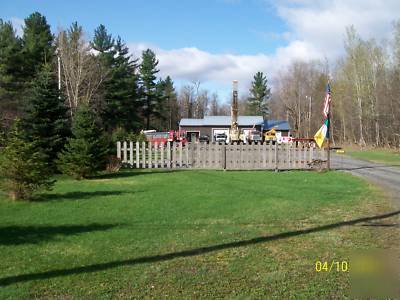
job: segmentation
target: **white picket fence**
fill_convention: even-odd
[[[254,170],[258,169],[273,170],[308,169],[316,167],[320,168],[325,166],[328,152],[324,149],[302,146],[297,146],[293,144],[269,144],[265,143],[251,144],[231,144],[227,145],[223,144],[191,143],[175,143],[160,144],[148,142],[125,142],[117,142],[117,157],[126,165],[133,168],[182,168],[244,170]]]

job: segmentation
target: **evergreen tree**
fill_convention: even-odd
[[[111,52],[112,49],[114,45],[114,39],[113,39],[111,34],[108,34],[107,30],[103,24],[101,24],[95,29],[93,41],[91,43],[92,48],[95,50],[101,52],[99,53],[104,53]]]
[[[158,94],[161,96],[158,109],[161,115],[160,122],[161,125],[159,129],[161,130],[172,129],[177,129],[177,125],[179,120],[179,111],[177,99],[177,94],[174,87],[174,84],[170,76],[166,76],[165,80],[160,80],[157,85],[159,90]]]
[[[105,106],[103,114],[103,120],[108,131],[112,131],[118,127],[121,127],[128,131],[132,131],[136,129],[140,126],[137,114],[139,104],[138,87],[138,77],[136,71],[137,67],[136,60],[133,60],[129,54],[129,50],[119,37],[118,37],[113,48],[115,54],[110,67],[110,74],[109,78],[104,85],[104,89],[105,93],[104,97],[105,101]]]
[[[64,173],[72,176],[77,179],[81,179],[86,178],[94,174],[104,166],[107,153],[107,143],[104,138],[103,133],[96,121],[96,117],[91,108],[85,105],[81,105],[78,109],[74,116],[72,124],[72,137],[68,139],[68,142],[65,150],[60,153],[58,162],[59,170]]]
[[[162,131],[166,130],[167,126],[166,125],[167,118],[168,116],[166,104],[167,97],[168,97],[165,92],[166,86],[166,82],[161,77],[156,83],[156,93],[155,93],[159,101],[155,102],[154,109],[157,113],[151,118],[152,128]]]
[[[67,115],[67,109],[64,99],[58,89],[57,83],[57,79],[51,70],[50,65],[46,64],[35,78],[32,84],[32,88],[30,94],[28,107],[22,121],[25,130],[27,140],[32,141],[36,141],[37,145],[48,157],[49,161],[52,165],[58,154],[63,148],[69,133],[69,127]]]
[[[50,27],[45,17],[38,12],[34,12],[25,19],[25,25],[23,31],[22,43],[23,47],[24,67],[25,75],[27,76],[27,80],[34,77],[36,72],[38,72],[43,64],[51,62],[54,56],[54,48],[52,44],[54,38],[51,32]]]
[[[6,146],[2,151],[0,158],[0,177],[4,178],[3,187],[8,193],[13,200],[19,200],[30,199],[37,190],[44,189],[50,189],[54,182],[50,180],[51,172],[47,162],[48,158],[37,145],[36,142],[28,141],[24,138],[25,134],[21,128],[17,120],[7,137]]]
[[[22,60],[21,49],[22,51],[21,41],[17,36],[11,22],[5,22],[0,18],[0,121],[4,123],[15,118],[15,116],[19,114],[19,109],[21,100],[22,78]]]
[[[115,54],[116,54],[114,49],[115,43],[114,39],[113,39],[111,34],[108,34],[107,30],[104,25],[101,24],[95,29],[94,34],[93,41],[90,42],[91,48],[99,52],[97,56],[103,66],[106,70],[106,72],[109,72],[112,66]]]
[[[159,103],[161,100],[161,98],[156,87],[156,74],[160,71],[157,69],[158,61],[154,52],[149,49],[142,52],[142,61],[140,67],[140,76],[141,88],[143,107],[143,116],[145,120],[145,128],[148,129],[150,128],[150,121],[152,117],[160,117],[159,107],[160,107]]]
[[[267,79],[263,72],[257,72],[254,77],[250,90],[250,96],[248,99],[248,105],[247,110],[249,114],[254,115],[261,115],[265,117],[267,116],[269,111],[268,108],[268,103],[267,103],[271,96],[270,88],[268,88],[267,83]]]

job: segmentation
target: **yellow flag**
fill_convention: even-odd
[[[321,148],[323,144],[327,134],[328,126],[328,119],[326,119],[321,127],[317,132],[314,137],[314,139],[317,144],[319,148]]]

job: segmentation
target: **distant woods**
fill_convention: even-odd
[[[331,82],[333,114],[332,112],[333,138],[334,142],[338,144],[348,143],[363,146],[400,147],[400,45],[400,22],[396,22],[393,27],[392,36],[390,40],[379,42],[373,39],[369,40],[362,39],[353,26],[347,28],[344,43],[344,55],[338,58],[336,62],[329,67],[327,62],[295,62],[290,65],[287,70],[281,72],[276,80],[276,84],[270,106],[272,116],[279,118],[288,118],[295,135],[302,137],[307,136],[311,137],[321,124],[323,118],[321,114],[325,88],[328,78]]]
[[[94,31],[90,40],[81,25],[75,22],[65,29],[61,29],[56,33],[52,33],[45,17],[39,13],[35,12],[25,19],[22,37],[17,36],[11,22],[0,20],[0,83],[1,129],[9,128],[17,117],[24,118],[31,105],[30,95],[33,87],[33,83],[45,66],[53,75],[48,75],[60,89],[59,97],[65,104],[71,124],[77,110],[82,106],[87,106],[96,113],[97,119],[107,134],[111,135],[115,132],[120,136],[121,132],[136,133],[143,129],[154,129],[162,131],[178,128],[180,118],[202,118],[206,115],[230,115],[230,103],[222,103],[217,94],[204,89],[200,81],[194,81],[183,85],[177,90],[171,77],[160,78],[156,53],[149,49],[144,50],[140,57],[133,57],[122,38],[111,34],[104,25],[99,25]],[[241,104],[242,114],[267,115],[267,108],[270,92],[265,74],[259,71],[255,76],[249,95]]]
[[[110,34],[104,25],[99,25],[94,31],[92,40],[88,40],[83,28],[76,22],[54,34],[50,32],[50,27],[45,17],[37,12],[26,18],[22,37],[17,36],[11,22],[0,20],[0,108],[1,128],[8,129],[16,118],[31,118],[27,112],[32,105],[30,98],[34,85],[44,68],[53,74],[47,77],[53,81],[55,86],[60,88],[60,93],[57,97],[63,100],[71,122],[77,110],[82,106],[88,107],[95,112],[97,120],[108,134],[122,129],[128,132],[136,132],[142,129],[160,129],[176,128],[179,120],[178,109],[178,97],[171,77],[159,78],[158,61],[154,52],[149,49],[145,50],[139,58],[131,57],[128,48],[121,37]]]
[[[130,134],[137,133],[144,129],[162,130],[177,129],[180,118],[202,118],[206,115],[230,115],[230,103],[220,98],[217,93],[205,89],[200,81],[193,81],[176,88],[172,77],[161,78],[156,54],[150,49],[144,50],[139,57],[132,57],[122,37],[110,33],[104,25],[99,25],[90,35],[76,22],[53,34],[45,17],[36,12],[26,18],[22,36],[18,37],[11,23],[0,19],[0,132],[6,131],[18,117],[23,125],[35,119],[35,111],[40,111],[45,116],[45,111],[56,104],[57,109],[51,110],[51,119],[60,118],[56,128],[52,129],[57,139],[54,149],[61,149],[61,145],[71,133],[71,125],[77,111],[83,106],[92,110],[99,125],[110,138],[116,132]],[[356,143],[360,145],[400,146],[400,134],[400,21],[393,25],[392,39],[383,42],[362,39],[353,26],[347,29],[344,44],[344,54],[334,62],[318,61],[294,61],[273,78],[269,78],[268,70],[255,70],[248,91],[240,91],[239,110],[241,115],[261,115],[267,118],[288,119],[295,137],[312,137],[322,122],[321,112],[326,83],[330,78],[333,101],[333,138],[335,143]],[[46,117],[42,117],[36,126],[38,135],[42,134],[41,125]],[[47,104],[40,103],[41,98],[48,99]],[[51,135],[43,137],[51,140]]]

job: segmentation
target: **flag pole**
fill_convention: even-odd
[[[331,165],[331,159],[330,150],[331,132],[331,113],[329,108],[328,119],[328,132],[327,149],[327,169],[329,172]]]
[[[331,101],[332,103],[331,99],[328,104],[329,108],[328,109],[328,130],[327,151],[328,151],[327,156],[327,170],[329,171],[331,167],[331,157],[330,152],[331,134]],[[330,85],[330,81],[328,78],[328,85]],[[330,86],[329,87],[329,93],[331,93]]]

